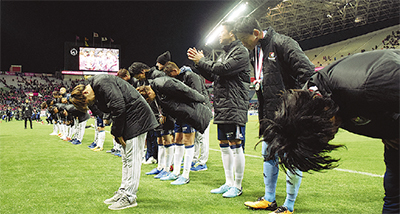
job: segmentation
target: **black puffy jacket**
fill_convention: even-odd
[[[214,109],[214,124],[235,124],[243,126],[247,123],[247,114],[249,106],[250,67],[248,50],[243,45],[239,39],[223,47],[224,52],[221,56],[219,61],[208,60],[203,57],[198,63],[196,67],[201,75],[208,80],[214,82],[213,89],[214,97],[213,101]]]
[[[175,78],[181,81],[186,85],[202,94],[205,98],[206,100],[205,102],[209,107],[211,110],[211,105],[209,99],[209,95],[204,83],[204,79],[194,72],[192,71],[190,67],[184,66],[180,68],[180,73]]]
[[[209,123],[212,117],[212,113],[211,110],[206,103],[208,99],[197,91],[190,88],[182,82],[176,79],[171,77],[166,76],[164,77],[160,77],[153,80],[149,80],[150,85],[157,95],[156,99],[158,103],[162,108],[164,112],[174,118],[184,122],[190,125],[202,134],[205,130],[209,125]]]
[[[400,50],[377,50],[352,55],[335,62],[314,74],[305,86],[306,89],[316,85],[322,95],[330,97],[339,107],[338,115],[343,121],[340,127],[357,134],[360,134],[371,137],[386,139],[395,139],[399,137],[400,83]]]
[[[123,136],[124,140],[128,140],[147,132],[158,126],[157,121],[152,111],[144,98],[139,93],[139,92],[126,81],[116,76],[105,74],[101,74],[92,77],[88,80],[90,85],[94,90],[96,102],[95,103],[100,111],[106,113],[110,113],[113,123],[111,129],[111,134],[117,137]]]
[[[266,34],[263,39],[260,39],[261,47],[263,51],[263,67],[262,94],[257,92],[259,103],[259,119],[273,119],[276,111],[280,102],[280,94],[283,90],[290,89],[300,89],[314,72],[315,67],[302,50],[296,41],[289,37],[275,32],[273,28],[269,27]],[[259,130],[265,130],[261,126]]]

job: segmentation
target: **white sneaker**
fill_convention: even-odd
[[[144,164],[148,164],[146,165],[151,164],[156,164],[157,162],[157,160],[152,157],[151,156],[148,160],[143,163]]]
[[[112,204],[116,202],[123,196],[123,192],[120,190],[119,190],[115,192],[113,197],[110,198],[105,200],[104,203],[107,204]]]
[[[57,133],[53,133],[55,132],[48,134],[50,135],[57,135]]]
[[[114,210],[119,210],[128,208],[132,207],[136,207],[137,205],[136,199],[135,199],[131,202],[127,196],[125,195],[119,199],[119,200],[108,207],[109,209]]]

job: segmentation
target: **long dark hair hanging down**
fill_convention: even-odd
[[[338,108],[330,98],[326,98],[314,92],[306,90],[287,90],[282,95],[282,101],[276,113],[274,120],[266,120],[260,121],[260,126],[265,128],[263,131],[263,139],[268,145],[268,160],[274,159],[276,155],[279,157],[279,164],[284,170],[287,169],[294,174],[296,169],[298,169],[304,172],[314,171],[318,171],[335,168],[339,159],[334,159],[326,154],[343,146],[330,144],[329,141],[333,139],[339,127],[333,123]]]

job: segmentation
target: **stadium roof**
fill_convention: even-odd
[[[400,0],[254,0],[236,2],[235,7],[213,28],[214,31],[221,22],[227,20],[229,13],[235,13],[234,9],[241,4],[246,4],[247,8],[241,16],[253,16],[260,22],[262,29],[271,26],[278,32],[294,38],[297,42],[339,32],[358,27],[388,20],[399,20],[400,14]],[[216,48],[218,45],[215,40],[213,43],[207,44],[210,48]]]

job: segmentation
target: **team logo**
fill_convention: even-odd
[[[70,50],[70,54],[73,56],[76,56],[78,53],[77,49],[73,48]]]
[[[276,57],[274,52],[270,52],[268,56],[268,59],[272,61],[276,62]]]

